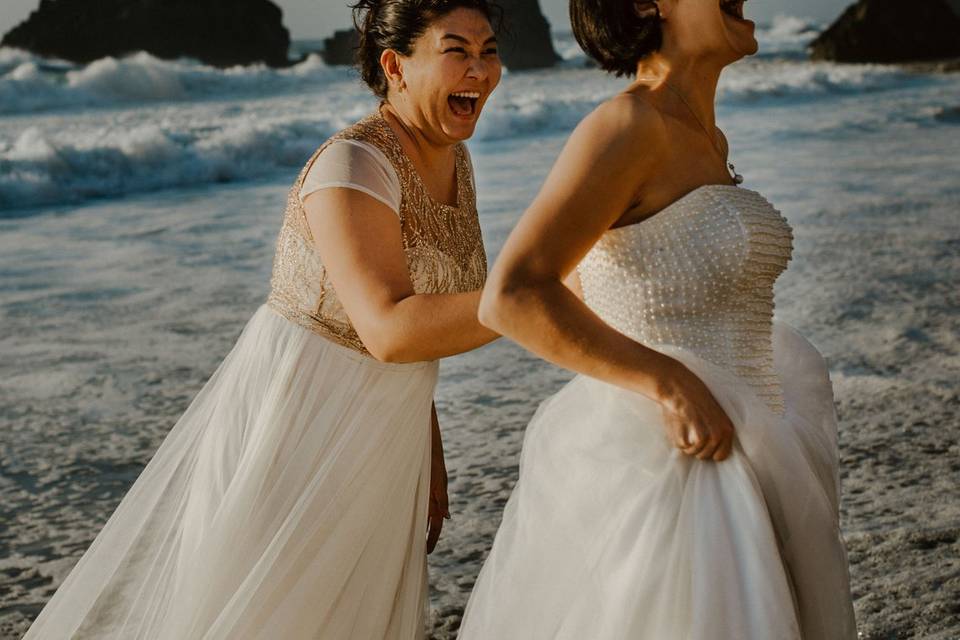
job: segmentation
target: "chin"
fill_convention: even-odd
[[[447,113],[442,123],[443,132],[449,138],[458,142],[467,140],[473,136],[480,116],[480,111],[478,108],[475,113],[468,118],[461,117],[451,113]]]
[[[743,43],[746,45],[741,47],[740,52],[740,58],[755,55],[759,50],[759,44],[756,39],[752,39],[749,43]]]
[[[753,35],[747,36],[742,34],[734,35],[728,33],[727,38],[728,43],[733,55],[733,59],[729,63],[735,62],[749,56],[755,55],[759,49],[759,44],[757,40]]]
[[[470,123],[460,122],[448,122],[444,123],[442,128],[445,136],[449,139],[458,142],[465,141],[473,136],[476,126],[476,121]]]

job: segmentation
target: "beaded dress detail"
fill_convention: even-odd
[[[298,193],[313,162],[327,146],[338,140],[358,140],[370,143],[382,151],[392,165],[400,181],[402,197],[399,215],[408,267],[415,293],[458,293],[481,289],[486,277],[486,260],[476,208],[476,197],[466,151],[461,143],[456,148],[457,206],[436,202],[428,193],[414,167],[404,152],[395,134],[379,113],[374,113],[334,136],[318,149],[303,169],[290,191],[280,233],[277,242],[268,305],[292,322],[361,353],[369,354],[346,314],[317,252]]]
[[[772,330],[775,279],[785,270],[792,254],[792,230],[781,214],[760,193],[730,185],[707,185],[691,192],[643,222],[609,230],[580,263],[579,272],[586,303],[610,325],[639,342],[651,345],[673,345],[687,349],[708,361],[737,373],[776,413],[783,413],[782,386],[773,365]]]
[[[729,418],[735,433],[731,454],[724,461],[702,460],[682,453],[670,437],[672,427],[661,403],[636,391],[581,373],[540,404],[525,431],[518,476],[490,551],[472,590],[458,634],[460,640],[515,638],[526,640],[857,640],[846,550],[840,531],[837,423],[828,365],[812,343],[774,317],[774,283],[792,258],[793,232],[784,217],[759,193],[731,185],[708,185],[696,189],[640,223],[607,230],[577,267],[586,304],[612,327],[685,365],[705,385]]]

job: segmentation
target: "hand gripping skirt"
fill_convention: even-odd
[[[837,427],[828,370],[818,351],[791,328],[777,322],[773,334],[775,363],[784,387],[785,415],[776,415],[739,378],[681,349],[657,348],[684,362],[705,382],[733,421],[737,435],[733,454],[725,462],[704,462],[684,455],[668,443],[660,406],[644,396],[580,375],[539,407],[525,434],[519,480],[505,509],[503,520],[467,606],[458,640],[856,640],[846,553],[838,525]]]

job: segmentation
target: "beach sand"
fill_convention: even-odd
[[[0,422],[0,638],[18,638],[82,553],[173,424],[232,345],[246,320],[266,295],[274,240],[287,185],[275,181],[160,193],[53,208],[40,215],[0,221],[2,292],[0,299]],[[856,607],[863,639],[960,639],[960,354],[958,348],[960,257],[960,184],[941,161],[951,144],[935,131],[920,128],[901,141],[888,134],[846,151],[832,145],[828,136],[790,142],[798,152],[764,163],[759,137],[741,136],[740,171],[785,212],[797,235],[794,261],[777,286],[778,315],[818,344],[830,363],[841,421],[842,525],[849,546]],[[449,469],[452,518],[430,563],[433,639],[451,640],[515,479],[524,426],[540,402],[572,377],[503,339],[481,350],[443,362],[437,398]],[[490,256],[494,256],[559,151],[563,135],[482,143],[473,148],[479,181],[481,219]],[[768,119],[769,113],[729,115],[731,128],[748,131],[744,118]],[[873,143],[883,150],[882,159],[867,157]]]

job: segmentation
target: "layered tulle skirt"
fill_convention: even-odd
[[[648,398],[581,375],[541,405],[527,429],[520,464],[520,478],[504,511],[504,518],[468,603],[458,640],[852,640],[856,638],[846,553],[838,525],[838,464],[836,419],[829,373],[818,351],[788,326],[776,323],[773,336],[776,366],[784,386],[785,415],[776,415],[739,378],[683,350],[663,346],[662,351],[682,361],[704,380],[735,424],[737,437],[733,455],[721,463],[700,461],[680,453],[667,440],[660,407]]]
[[[294,325],[264,304],[253,315],[235,345],[171,431],[126,496],[25,636],[27,640],[82,638],[133,640],[347,639],[356,638],[410,640],[423,637],[426,594],[425,536],[430,468],[430,408],[437,375],[437,362],[385,365]]]

